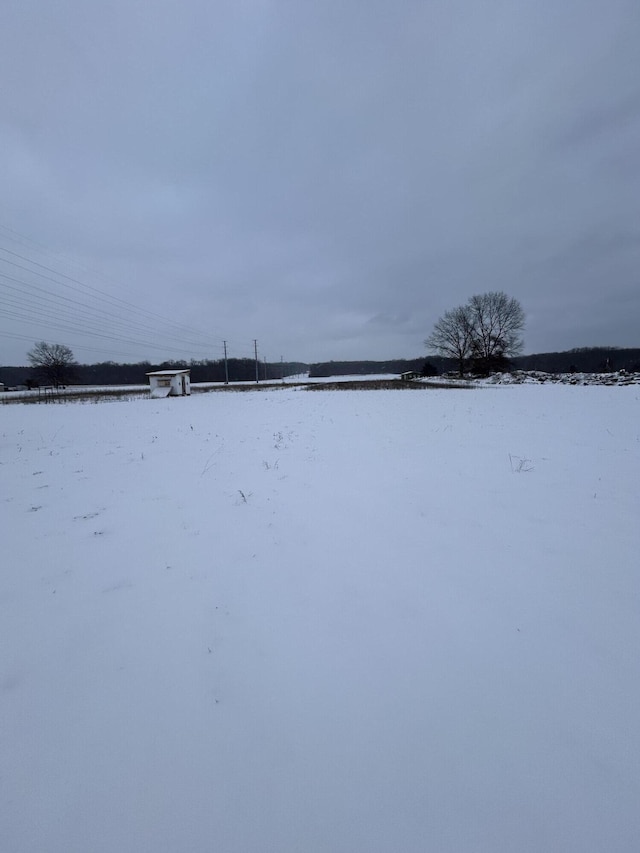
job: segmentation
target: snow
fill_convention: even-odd
[[[171,391],[171,386],[167,387],[156,387],[151,390],[150,396],[155,399],[158,399],[168,397]]]
[[[545,383],[549,382],[576,385],[635,385],[640,384],[640,373],[621,370],[616,372],[596,373],[548,373],[540,371],[526,371],[519,370],[507,373],[496,373],[485,379],[480,380],[481,383],[506,384]]]
[[[640,686],[638,596],[640,441],[637,388],[531,385],[469,390],[307,392],[298,388],[121,402],[2,406],[0,435],[2,550],[0,577],[0,849],[14,853],[266,853],[457,853],[633,851],[640,849]]]

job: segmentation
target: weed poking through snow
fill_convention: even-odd
[[[525,458],[508,454],[510,463],[511,471],[517,473],[529,472],[533,470],[533,466],[530,459]]]

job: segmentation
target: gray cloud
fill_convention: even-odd
[[[217,346],[225,337],[243,354],[256,336],[266,356],[307,359],[413,356],[423,353],[422,341],[442,311],[486,289],[502,289],[521,300],[528,315],[527,351],[595,344],[638,345],[639,300],[638,263],[640,96],[640,8],[634,0],[435,2],[216,2],[162,0],[152,6],[116,0],[104,3],[24,1],[3,3],[0,21],[0,194],[0,244],[88,285],[177,320]],[[23,361],[30,336],[90,347],[91,338],[16,319],[4,312],[0,330],[25,338],[0,338],[0,361]],[[157,345],[171,336],[158,320]],[[47,252],[18,237],[16,231],[47,247]],[[210,355],[205,346],[184,357]]]

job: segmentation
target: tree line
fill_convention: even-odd
[[[510,360],[510,368],[514,370],[533,370],[551,373],[603,373],[612,371],[625,370],[629,372],[640,372],[640,348],[593,347],[516,356]],[[426,358],[402,359],[388,361],[334,361],[314,363],[309,366],[309,376],[314,377],[321,377],[353,375],[398,374],[409,371],[413,371],[426,377],[459,371],[458,365],[455,359],[436,356]]]
[[[127,364],[110,361],[86,365],[77,362],[71,349],[65,345],[37,342],[27,355],[31,367],[3,367],[0,372],[0,380],[7,386],[25,385],[30,388],[45,385],[57,387],[69,384],[92,385],[116,385],[147,384],[146,374],[155,370],[172,369],[190,369],[192,382],[225,382],[227,375],[230,382],[256,381],[256,361],[249,358],[228,358],[226,365],[224,359],[180,361],[154,363],[149,361]],[[260,381],[278,379],[289,376],[308,373],[308,365],[300,362],[280,362],[272,363],[258,362],[258,373]]]
[[[308,369],[310,378],[316,378],[345,375],[399,374],[410,371],[422,372],[424,364],[424,357],[415,359],[397,359],[382,361],[330,361],[311,364]],[[446,369],[443,361],[438,359],[440,368],[439,372]]]
[[[68,369],[60,373],[58,364],[52,366],[53,372],[46,372],[38,366],[8,366],[0,368],[0,380],[6,387],[71,384],[92,385],[120,385],[147,384],[146,373],[156,370],[175,368],[191,370],[191,377],[194,382],[225,382],[224,360],[185,361],[154,363],[148,361],[126,364],[111,361],[88,365],[76,364],[72,354],[66,365]],[[348,375],[399,374],[412,371],[427,377],[455,371],[460,372],[458,359],[432,355],[427,358],[399,359],[380,361],[330,361],[311,364],[294,362],[259,364],[260,379],[278,379],[281,375],[290,376],[309,373],[310,378]],[[509,361],[511,369],[541,371],[551,373],[569,373],[573,372],[596,373],[624,370],[631,372],[640,372],[640,348],[596,347],[583,347],[569,350],[514,356]],[[229,381],[255,381],[255,361],[251,359],[228,359]]]

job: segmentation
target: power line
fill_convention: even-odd
[[[82,293],[94,299],[113,305],[125,307],[146,317],[161,321],[183,332],[187,330],[191,332],[195,331],[207,337],[211,334],[196,330],[178,323],[171,319],[143,308],[85,283],[60,271],[4,247],[0,245],[0,251],[17,258],[66,280],[73,283],[68,284],[21,265],[5,258],[0,259],[7,263],[74,291]]]
[[[58,331],[62,331],[68,333],[84,334],[91,337],[98,337],[104,340],[110,340],[120,343],[126,343],[147,349],[151,348],[165,352],[171,352],[179,354],[183,354],[188,351],[183,348],[178,348],[164,345],[154,344],[145,341],[141,342],[137,340],[120,337],[94,331],[87,332],[81,327],[58,322],[51,322],[46,320],[47,327]],[[34,318],[12,311],[3,311],[4,316],[22,322],[33,323]],[[41,322],[43,321],[37,320],[34,322]],[[198,352],[194,350],[190,352]]]
[[[56,294],[49,290],[0,272],[0,278],[6,279],[42,294],[35,297],[30,294],[25,294],[22,288],[0,281],[0,287],[19,293],[22,298],[21,304],[12,303],[14,307],[21,307],[40,313],[45,302],[52,316],[67,320],[76,320],[83,323],[83,331],[104,331],[104,327],[95,323],[107,317],[109,330],[135,334],[142,337],[151,335],[157,340],[158,332],[157,327],[133,322],[116,314],[86,305],[78,300]],[[220,349],[209,342],[190,341],[165,334],[164,337],[173,344],[185,345],[196,350]]]
[[[55,300],[63,300],[69,305],[76,305],[84,312],[94,312],[94,321],[108,316],[110,329],[116,322],[126,331],[137,335],[145,332],[150,333],[157,339],[159,320],[163,325],[163,337],[168,338],[172,343],[185,344],[192,350],[201,351],[220,350],[219,346],[212,345],[213,331],[205,332],[192,326],[181,324],[156,312],[141,308],[133,303],[105,292],[49,265],[41,263],[33,258],[4,246],[0,246],[0,251],[11,257],[0,257],[0,261],[31,275],[35,275],[52,283],[59,287],[64,287],[95,303],[95,306],[71,298],[44,288],[39,288],[35,283],[8,277],[25,287],[38,290]],[[24,241],[37,245],[33,240],[2,224],[0,227],[15,240],[17,235]],[[115,314],[106,308],[126,309],[126,316]],[[15,258],[25,262],[29,267],[10,259]],[[52,273],[55,278],[45,273]]]
[[[74,345],[74,350],[78,349],[87,351],[96,352],[112,355],[135,358],[135,354],[129,353],[117,352],[110,349],[108,350],[103,350],[98,348],[79,345]],[[22,335],[11,332],[3,331],[0,332],[0,336],[4,338],[11,338],[17,340],[33,343],[33,336]]]
[[[86,310],[97,312],[106,316],[110,316],[121,322],[127,322],[126,318],[123,319],[121,315],[117,315],[101,307],[96,308],[69,297],[58,294],[48,289],[39,287],[35,284],[1,273],[3,277],[21,284],[32,289],[49,295],[56,299],[81,306]],[[44,279],[82,293],[78,288],[74,288],[39,272],[28,268],[22,265],[4,258],[0,258],[0,262],[5,263],[22,270],[30,274],[37,275]],[[148,321],[145,324],[147,329],[157,334],[157,323],[153,326],[147,325]],[[172,321],[166,321],[171,325],[179,329],[184,328],[172,323]],[[141,321],[137,318],[136,323],[141,327]],[[128,320],[129,324],[133,326],[133,320]],[[173,336],[177,333],[174,331],[169,333]],[[108,304],[110,304],[107,299],[103,299]],[[138,312],[144,314],[140,308]],[[4,251],[2,246],[0,250]],[[194,342],[190,342],[192,346]]]
[[[104,291],[52,266],[4,246],[0,246],[0,262],[28,276],[35,276],[59,288],[65,288],[75,295],[66,295],[21,277],[0,272],[0,304],[4,306],[1,316],[23,324],[30,324],[86,337],[94,337],[134,346],[143,350],[148,348],[183,354],[226,353],[235,348],[241,352],[230,356],[239,359],[257,357],[256,341],[253,355],[244,352],[252,347],[249,341],[224,341],[222,346],[212,343],[213,336],[220,338],[213,330],[206,331],[181,323]],[[13,242],[35,246],[46,255],[60,256],[18,231],[0,223],[0,228]],[[96,352],[107,351],[78,344],[77,349],[91,349]],[[28,340],[28,337],[4,333],[5,337]],[[164,345],[158,343],[161,334]]]
[[[93,336],[124,343],[132,344],[139,347],[148,347],[180,353],[185,352],[200,353],[205,349],[201,347],[188,349],[183,346],[177,347],[168,344],[160,345],[146,338],[138,337],[134,338],[126,337],[121,334],[109,334],[80,322],[74,322],[75,318],[69,318],[60,312],[42,310],[29,306],[28,312],[24,313],[24,306],[17,304],[13,301],[0,298],[0,304],[7,306],[2,312],[2,316],[29,324],[44,324],[48,327],[89,337]]]

